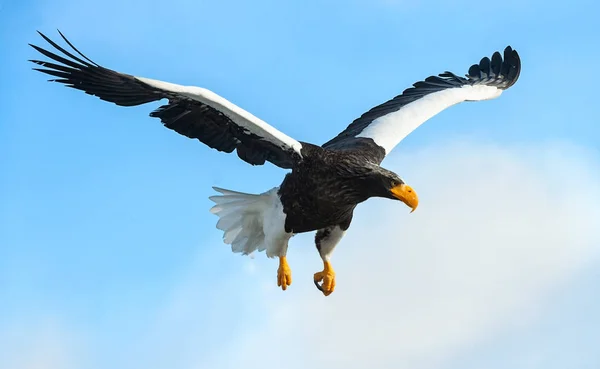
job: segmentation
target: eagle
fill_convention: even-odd
[[[59,31],[60,37],[73,50],[69,51],[38,31],[39,35],[54,48],[55,53],[29,43],[35,50],[51,60],[28,60],[39,66],[32,69],[54,77],[48,81],[57,82],[120,106],[136,106],[165,99],[167,103],[150,112],[150,117],[158,118],[166,128],[191,139],[196,139],[211,148],[226,153],[236,152],[240,159],[252,165],[262,165],[268,162],[288,171],[279,185],[259,194],[254,194],[213,187],[219,193],[208,198],[216,204],[209,211],[219,217],[216,227],[223,232],[223,243],[230,245],[233,252],[247,255],[265,251],[267,258],[278,258],[277,285],[284,291],[292,284],[292,274],[286,258],[289,240],[296,234],[316,231],[314,241],[323,263],[323,270],[314,274],[313,282],[323,295],[328,296],[335,290],[336,276],[331,263],[332,253],[351,225],[354,211],[358,204],[375,197],[400,201],[414,211],[419,203],[417,193],[396,173],[380,165],[386,156],[408,135],[426,121],[449,107],[465,101],[478,101],[494,99],[515,84],[520,74],[521,64],[518,52],[507,45],[502,54],[497,51],[470,67],[464,77],[448,71],[418,81],[397,96],[367,111],[348,125],[343,131],[322,145],[296,140],[231,102],[206,88],[181,85],[128,74],[103,67],[85,56]]]

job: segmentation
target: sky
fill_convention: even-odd
[[[290,368],[543,369],[600,368],[600,294],[600,110],[595,93],[594,62],[600,58],[596,20],[600,5],[590,0],[559,2],[509,0],[496,4],[466,2],[373,0],[280,2],[276,1],[133,1],[0,1],[0,287],[0,361],[6,369],[103,369]],[[276,287],[277,261],[259,253],[253,259],[232,253],[215,226],[217,218],[209,213],[212,185],[257,194],[278,185],[286,172],[272,165],[255,167],[172,132],[147,115],[160,103],[126,109],[47,81],[27,60],[40,57],[27,43],[46,46],[36,29],[56,39],[59,28],[83,53],[101,65],[130,74],[211,89],[298,140],[323,144],[368,109],[397,95],[414,82],[448,70],[460,75],[481,58],[510,45],[519,52],[523,67],[518,83],[496,100],[456,105],[431,119],[408,136],[383,162],[419,192],[420,206],[412,215],[404,205],[382,199],[371,199],[357,208],[352,226],[332,256],[337,275],[336,291],[326,298],[314,287],[311,276],[322,267],[311,233],[293,237],[288,254],[294,282],[285,293]]]

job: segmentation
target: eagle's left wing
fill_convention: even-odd
[[[504,49],[504,58],[496,51],[491,58],[485,57],[477,64],[471,65],[465,79],[448,71],[438,76],[431,76],[407,89],[400,95],[370,110],[354,121],[336,137],[321,146],[336,150],[361,150],[374,160],[380,163],[400,141],[426,121],[451,106],[466,101],[477,101],[494,99],[516,82],[520,74],[521,64],[518,53],[509,46]]]
[[[58,55],[35,45],[30,46],[53,61],[30,60],[43,68],[33,68],[57,78],[52,80],[120,106],[135,106],[168,98],[168,103],[151,112],[149,116],[159,118],[166,127],[189,138],[197,139],[212,148],[229,154],[235,150],[241,159],[253,165],[261,165],[268,161],[280,167],[288,169],[296,162],[302,159],[302,143],[286,135],[250,113],[208,89],[192,86],[185,86],[122,73],[98,65],[79,52],[59,31],[64,40],[80,57],[74,55],[40,33],[43,38],[65,56]]]

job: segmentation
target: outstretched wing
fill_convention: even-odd
[[[485,57],[477,64],[472,65],[469,69],[465,79],[447,71],[439,76],[431,76],[422,81],[416,82],[412,87],[407,89],[400,95],[382,104],[371,109],[353,122],[337,136],[323,145],[324,148],[343,150],[362,150],[374,160],[380,162],[401,140],[426,121],[442,111],[453,105],[466,101],[478,101],[496,98],[504,91],[516,83],[520,73],[521,65],[518,53],[509,46],[504,49],[504,59],[499,52],[495,52],[491,58]]]
[[[102,67],[86,57],[73,46],[59,30],[62,38],[80,57],[74,55],[57,44],[44,35],[38,32],[47,42],[65,56],[60,56],[35,45],[29,45],[54,62],[35,60],[30,61],[43,67],[34,69],[58,78],[49,80],[58,82],[121,106],[135,106],[168,98],[168,103],[151,112],[149,116],[159,118],[166,127],[184,136],[201,141],[208,146],[219,151],[230,153],[236,150],[241,159],[253,165],[261,165],[268,161],[282,168],[291,168],[294,162],[301,159],[301,143],[283,133],[246,111],[220,96],[204,88],[180,85],[126,74]]]

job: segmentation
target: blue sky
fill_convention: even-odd
[[[383,350],[381,367],[410,363],[422,368],[597,368],[600,355],[592,343],[600,340],[599,266],[600,226],[598,219],[600,143],[594,62],[600,57],[596,19],[600,6],[590,0],[556,3],[509,0],[495,5],[462,1],[307,1],[290,4],[274,1],[90,1],[58,0],[51,3],[38,1],[0,2],[1,85],[0,156],[0,322],[0,355],[15,368],[158,368],[231,367],[245,353],[247,367],[276,365],[269,352],[309,361],[325,354],[310,342],[319,342],[319,321],[328,329],[374,337],[375,350]],[[251,167],[233,156],[217,152],[168,130],[147,115],[157,104],[131,108],[118,107],[45,80],[26,60],[40,57],[27,44],[45,45],[36,29],[56,39],[58,27],[87,56],[106,67],[141,76],[209,88],[299,140],[323,143],[368,109],[396,95],[416,81],[448,69],[462,75],[474,63],[509,44],[519,51],[524,66],[518,83],[495,101],[457,105],[432,119],[407,137],[385,163],[420,191],[422,205],[415,214],[397,216],[398,208],[377,199],[359,211],[351,232],[336,251],[338,290],[326,300],[315,291],[311,278],[321,265],[309,234],[293,238],[289,255],[295,283],[285,293],[275,290],[276,262],[259,253],[254,260],[230,253],[215,225],[217,218],[208,212],[213,185],[248,192],[261,192],[279,184],[285,172],[273,166]],[[335,369],[353,355],[369,357],[349,341],[336,346],[326,360]],[[382,258],[391,264],[379,278],[397,280],[385,289],[366,283]],[[521,204],[504,209],[511,198],[502,196],[506,186],[529,189]],[[399,331],[388,331],[372,311],[415,319],[397,322]],[[382,239],[381,250],[365,246],[371,231]],[[456,229],[490,229],[470,239]],[[377,310],[391,295],[396,312]],[[364,327],[343,312],[363,313]],[[453,264],[446,264],[435,255],[446,254]],[[406,334],[430,332],[411,341]],[[443,222],[453,222],[442,239]],[[473,271],[471,283],[460,270]],[[396,341],[399,354],[386,346]],[[496,242],[505,236],[512,247]],[[473,266],[486,260],[489,269]],[[431,311],[421,325],[422,311]],[[279,350],[283,339],[291,344]],[[411,304],[400,297],[413,296]]]

